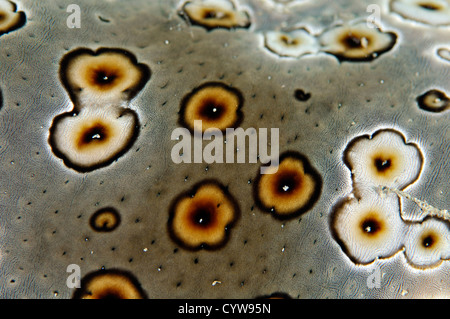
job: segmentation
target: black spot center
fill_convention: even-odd
[[[117,77],[117,75],[113,73],[105,71],[106,70],[100,70],[95,72],[95,77],[94,81],[98,84],[103,85],[107,85],[112,83]]]
[[[383,172],[387,170],[391,167],[392,164],[390,159],[376,158],[374,161],[375,166],[376,168],[379,172]]]
[[[425,248],[430,248],[434,245],[435,241],[435,238],[431,235],[426,235],[422,240],[422,246]]]
[[[106,139],[107,135],[106,129],[105,127],[100,125],[96,125],[88,129],[84,132],[80,142],[85,145],[93,142],[102,141]]]
[[[363,46],[363,39],[367,40],[366,38],[357,36],[352,34],[348,34],[343,40],[344,44],[349,48],[354,49],[362,48]]]
[[[371,218],[364,220],[361,225],[363,232],[369,235],[374,235],[380,231],[381,230],[381,226],[379,222],[375,219]]]
[[[276,191],[280,194],[289,194],[293,192],[299,187],[300,181],[299,177],[297,175],[291,174],[283,174],[283,175],[279,177],[278,182],[277,180]]]
[[[211,225],[213,221],[213,215],[214,213],[211,208],[207,207],[200,207],[193,213],[192,218],[193,223],[198,226],[203,227],[207,227]]]
[[[207,100],[209,101],[205,101],[200,111],[200,114],[204,117],[211,120],[216,120],[218,119],[223,115],[224,111],[224,106],[220,104],[219,104],[212,100]]]

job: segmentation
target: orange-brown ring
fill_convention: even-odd
[[[169,216],[167,226],[170,237],[176,244],[188,250],[197,251],[202,249],[209,250],[215,250],[221,248],[229,241],[230,231],[240,217],[240,211],[239,206],[236,200],[229,192],[227,187],[226,187],[216,180],[212,179],[206,179],[196,184],[189,190],[178,195],[172,202],[169,209]],[[214,245],[206,243],[202,243],[196,247],[185,242],[175,234],[173,227],[173,222],[175,215],[177,204],[182,200],[186,198],[192,198],[202,186],[210,184],[216,186],[217,186],[230,203],[234,211],[234,217],[224,228],[224,233],[223,240]]]
[[[272,207],[265,205],[261,200],[259,194],[259,188],[260,180],[263,174],[258,174],[253,185],[253,195],[256,205],[262,210],[266,212],[270,212],[273,217],[280,220],[285,220],[294,218],[299,216],[310,210],[315,204],[319,198],[321,194],[322,188],[322,178],[315,168],[312,166],[306,156],[295,151],[288,151],[281,154],[279,158],[279,163],[288,158],[292,158],[300,161],[303,165],[304,175],[310,175],[314,182],[314,188],[308,201],[301,207],[289,213],[277,214],[276,210]]]

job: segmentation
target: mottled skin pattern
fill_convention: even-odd
[[[382,128],[392,128],[403,133],[407,141],[416,143],[425,155],[421,179],[406,189],[410,194],[441,208],[449,207],[448,181],[450,168],[449,111],[437,114],[418,109],[416,97],[431,89],[449,92],[449,63],[436,55],[437,49],[450,42],[449,27],[434,27],[406,20],[390,12],[388,1],[306,1],[293,5],[272,7],[269,0],[239,1],[250,14],[252,24],[249,29],[208,31],[198,26],[189,26],[177,13],[178,1],[76,1],[81,9],[81,29],[69,29],[66,25],[68,1],[16,1],[17,7],[28,16],[25,26],[0,37],[0,86],[3,102],[0,112],[0,298],[71,298],[75,291],[66,287],[67,265],[79,264],[83,276],[102,267],[123,269],[135,275],[149,298],[251,298],[281,292],[295,298],[400,298],[450,296],[450,261],[432,269],[418,270],[408,265],[402,252],[368,266],[354,265],[330,234],[329,215],[333,204],[352,190],[350,171],[343,163],[342,155],[347,143],[357,136],[371,133]],[[245,99],[241,127],[280,128],[280,152],[294,150],[306,155],[323,178],[321,197],[311,210],[294,220],[279,221],[256,207],[252,194],[252,183],[259,171],[259,164],[174,164],[169,156],[174,143],[169,134],[177,127],[180,102],[185,94],[206,81],[221,81],[239,88]],[[88,173],[80,173],[66,167],[52,152],[48,143],[49,128],[55,115],[71,110],[73,105],[59,78],[59,62],[66,53],[81,47],[114,47],[129,50],[153,71],[150,80],[129,105],[139,116],[141,125],[138,138],[130,150],[111,165]],[[280,58],[265,48],[263,32],[286,26],[306,26],[315,35],[337,23],[367,17],[366,6],[374,2],[381,6],[381,28],[398,34],[398,42],[391,51],[370,62],[339,62],[334,56],[322,53],[298,58]],[[183,249],[171,240],[167,231],[168,209],[175,197],[206,178],[220,180],[240,204],[241,217],[232,230],[228,243],[217,251]],[[121,223],[113,232],[95,233],[88,223],[91,215],[102,207],[114,207],[121,214]],[[381,288],[369,289],[365,282],[375,267],[381,267]],[[415,203],[403,201],[403,210],[414,217],[421,214]],[[312,95],[307,101],[298,101],[293,94],[299,88]]]

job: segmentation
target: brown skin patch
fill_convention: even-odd
[[[283,220],[297,217],[312,208],[317,201],[320,195],[322,186],[322,180],[320,174],[311,165],[305,156],[297,152],[290,152],[281,153],[279,166],[277,172],[273,174],[258,174],[255,180],[253,192],[255,201],[258,207],[266,212],[270,212],[274,218]]]
[[[117,210],[111,207],[107,207],[99,210],[94,213],[90,218],[89,223],[92,229],[98,232],[110,232],[116,229],[119,225],[121,220],[120,215]]]
[[[180,104],[179,120],[179,124],[187,128],[192,132],[194,131],[194,120],[202,120],[202,130],[204,131],[209,128],[216,128],[224,132],[228,128],[235,128],[241,123],[243,116],[241,111],[244,101],[242,93],[236,88],[232,87],[220,82],[207,82],[195,88],[183,98]]]
[[[73,299],[146,299],[147,297],[136,277],[129,272],[116,269],[111,269],[109,270],[101,270],[93,272],[85,276],[81,281],[81,287],[74,292]]]
[[[169,210],[168,229],[170,236],[174,242],[186,249],[191,250],[207,249],[209,250],[218,249],[224,246],[228,240],[229,236],[229,232],[240,216],[240,212],[238,204],[225,187],[215,180],[206,180],[197,184],[190,190],[177,196],[173,201]]]

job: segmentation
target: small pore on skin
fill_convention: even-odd
[[[392,32],[384,32],[377,28],[369,28],[366,22],[356,24],[336,26],[326,31],[320,36],[319,40],[322,46],[323,46],[322,51],[326,52],[335,56],[341,61],[351,61],[356,62],[371,61],[377,58],[382,54],[392,49],[397,40],[397,35]]]
[[[130,109],[126,109],[118,107],[104,107],[102,108],[84,108],[78,113],[74,114],[69,112],[61,114],[54,118],[50,131],[49,138],[49,143],[52,149],[53,153],[64,161],[65,165],[80,172],[87,172],[108,165],[126,152],[136,140],[138,133],[139,122],[136,113]]]
[[[437,266],[444,260],[450,259],[450,232],[448,224],[444,221],[434,218],[426,218],[423,222],[417,223],[410,223],[405,242],[405,256],[411,266],[423,269]]]
[[[143,87],[150,77],[151,71],[145,64],[137,63],[136,57],[128,51],[114,48],[101,48],[96,51],[84,48],[80,48],[73,51],[64,56],[61,61],[60,72],[61,80],[68,91],[73,101],[76,103],[81,99],[86,99],[89,101],[101,99],[104,101],[111,100],[128,100],[134,97]]]
[[[214,180],[206,180],[197,184],[190,190],[178,196],[173,202],[169,211],[168,228],[170,236],[176,243],[184,248],[191,250],[207,249],[209,250],[221,248],[226,244],[231,229],[237,220],[240,214],[239,208],[237,202],[223,185]]]
[[[74,299],[146,299],[147,297],[136,277],[127,271],[115,269],[111,269],[109,270],[99,270],[86,275],[81,281],[81,287],[76,290],[73,296]]]
[[[186,1],[183,5],[180,13],[189,23],[201,26],[209,30],[217,28],[231,29],[238,28],[249,28],[251,24],[249,16],[247,12],[236,9],[233,3],[228,0],[194,0],[192,1]]]
[[[406,19],[415,21],[431,25],[450,25],[450,3],[446,0],[391,0],[391,10]]]
[[[428,91],[417,97],[416,101],[417,101],[419,107],[424,110],[437,113],[445,111],[450,108],[450,98],[443,92],[439,90],[434,89]]]
[[[241,92],[237,89],[220,82],[207,82],[194,89],[183,98],[181,102],[179,120],[180,125],[184,126],[192,132],[194,131],[194,120],[202,120],[202,131],[216,128],[224,132],[228,128],[232,128],[237,127],[242,120],[242,114],[241,110],[244,100]]]
[[[353,197],[348,197],[338,203],[334,208],[331,215],[331,229],[334,237],[348,257],[356,264],[366,264],[371,262],[378,258],[388,258],[401,249],[403,242],[403,235],[406,227],[400,216],[399,198],[393,194],[388,197],[380,197],[373,193],[366,192],[364,196],[359,200]]]
[[[307,31],[303,29],[301,29],[288,32],[274,31],[270,31],[265,34],[265,45],[267,49],[278,55],[282,57],[300,57],[307,54],[313,54],[318,52],[319,46],[317,39]]]
[[[90,217],[89,222],[90,225],[93,230],[99,232],[110,232],[116,229],[119,225],[121,220],[119,212],[115,209],[111,207],[106,207],[97,211]]]
[[[17,7],[15,3],[11,1],[5,0],[0,0],[0,35],[16,30],[20,28],[25,25],[26,21],[26,17],[25,13],[21,11],[17,12]]]
[[[294,151],[289,151],[280,155],[280,161],[277,172],[270,174],[261,174],[256,177],[254,185],[254,197],[257,204],[263,211],[270,212],[274,218],[283,220],[294,218],[304,213],[312,208],[320,196],[322,185],[322,178],[315,168],[310,164],[306,156]]]
[[[370,136],[364,135],[357,137],[350,142],[344,152],[344,162],[350,170],[352,175],[355,192],[357,194],[364,188],[382,185],[393,188],[403,189],[418,179],[422,170],[423,162],[423,156],[417,145],[410,143],[406,143],[405,137],[399,132],[391,129],[377,131]]]

